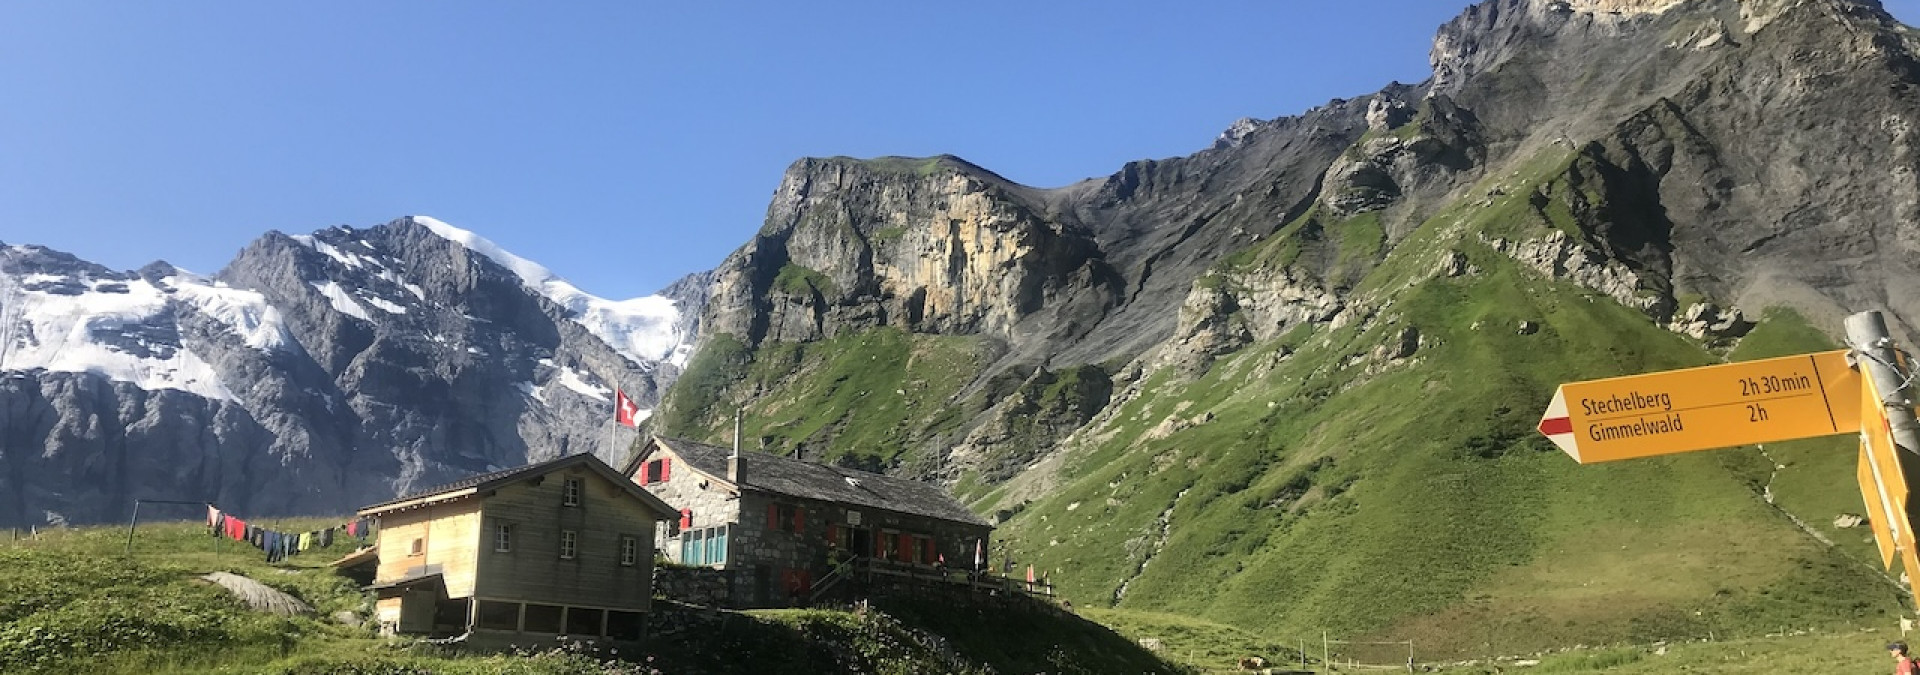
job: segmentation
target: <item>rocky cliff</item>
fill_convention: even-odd
[[[1505,611],[1566,627],[1568,641],[1749,629],[1758,615],[1829,621],[1886,605],[1839,547],[1810,548],[1756,496],[1780,493],[1747,457],[1576,472],[1530,432],[1555,382],[1828,345],[1841,315],[1881,308],[1905,337],[1920,318],[1912,131],[1916,121],[1915,35],[1868,0],[1485,0],[1441,28],[1432,48],[1433,78],[1272,120],[1236,121],[1211,147],[1186,157],[1130,163],[1107,178],[1054,189],[1022,187],[957,159],[801,160],[784,177],[761,235],[721,265],[689,380],[668,394],[661,423],[677,434],[719,436],[737,408],[756,446],[936,477],[1008,520],[1001,533],[1018,553],[1054,570],[1074,595],[1128,607],[1189,612],[1248,625],[1393,632],[1462,648]],[[1628,515],[1621,543],[1639,569],[1668,568],[1707,554],[1682,533],[1715,520],[1687,504],[1606,487],[1623,484],[1721,505],[1736,529],[1785,547],[1762,557],[1772,571],[1714,590],[1692,576],[1654,592],[1604,575],[1582,577],[1607,609],[1563,607],[1506,589],[1585,567],[1572,534],[1583,508]],[[1807,484],[1850,484],[1848,452],[1807,454]],[[1854,609],[1778,602],[1810,583]],[[1660,630],[1632,627],[1634,614],[1663,616]],[[1520,642],[1552,644],[1558,629],[1532,632]],[[1785,508],[1834,508],[1788,494]]]
[[[115,272],[42,247],[0,248],[0,458],[0,523],[87,522],[123,518],[133,498],[211,500],[239,514],[275,515],[336,513],[455,477],[576,452],[596,452],[616,462],[630,433],[608,434],[613,387],[620,387],[649,409],[683,361],[694,327],[680,307],[699,307],[704,298],[702,278],[677,284],[669,296],[614,302],[596,298],[470,233],[427,218],[410,218],[367,229],[332,228],[301,236],[271,232],[247,246],[221,273],[205,278],[158,263],[134,272]]]

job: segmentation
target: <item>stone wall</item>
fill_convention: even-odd
[[[938,553],[946,558],[949,568],[962,569],[972,566],[974,541],[991,537],[990,526],[971,525],[913,515],[750,491],[740,499],[737,506],[741,519],[730,533],[728,568],[738,571],[734,596],[738,607],[773,606],[786,604],[785,574],[793,570],[804,571],[809,580],[819,580],[829,571],[829,531],[843,531],[842,538],[853,541],[855,531],[865,531],[868,543],[866,550],[849,551],[857,555],[873,555],[872,539],[882,534],[899,533],[932,537]],[[768,505],[799,506],[804,524],[797,533],[788,521],[768,526]]]
[[[654,577],[654,591],[661,596],[672,601],[698,606],[717,607],[729,606],[733,595],[733,575],[731,571],[701,567],[674,567],[662,566],[657,568]]]
[[[663,453],[659,454],[672,460],[668,480],[647,485],[643,487],[676,509],[692,509],[692,528],[697,529],[727,525],[738,521],[740,504],[730,490],[708,476],[697,471],[678,457]],[[659,547],[670,561],[680,563],[679,521],[663,523],[656,539]]]

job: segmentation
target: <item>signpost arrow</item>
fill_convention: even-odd
[[[1854,432],[1861,428],[1860,374],[1848,365],[1846,349],[1818,353],[1564,384],[1558,390],[1537,428],[1555,444],[1582,464]]]

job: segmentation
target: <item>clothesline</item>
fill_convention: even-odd
[[[265,552],[267,563],[278,562],[290,556],[316,548],[331,546],[337,532],[364,542],[373,532],[374,520],[366,518],[347,521],[340,525],[301,533],[288,533],[253,525],[243,519],[228,514],[209,502],[207,520],[211,536],[244,542]]]

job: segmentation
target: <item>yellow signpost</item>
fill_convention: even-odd
[[[1860,374],[1848,366],[1846,349],[1826,352],[1573,383],[1561,385],[1539,425],[1539,430],[1577,461],[1583,464],[1853,432],[1860,428]]]
[[[1910,486],[1920,485],[1920,421],[1915,418],[1909,365],[1892,345],[1882,316],[1874,311],[1849,316],[1846,324],[1849,349],[1565,384],[1560,386],[1537,428],[1581,464],[1857,432],[1861,440],[1856,478],[1869,514],[1882,565],[1890,569],[1898,559],[1909,580],[1920,582],[1920,547],[1914,532],[1920,503],[1909,504]],[[1919,602],[1920,586],[1909,584]]]
[[[1901,520],[1895,515],[1901,512],[1893,504],[1890,494],[1878,477],[1866,441],[1863,437],[1859,453],[1857,477],[1868,512],[1868,518],[1884,569],[1891,570],[1896,555],[1897,543],[1891,527]]]

